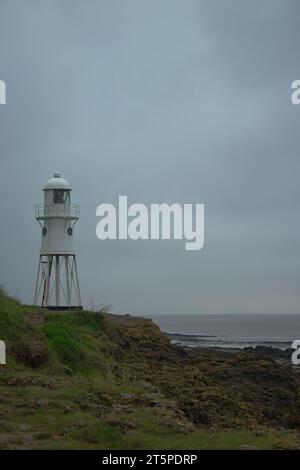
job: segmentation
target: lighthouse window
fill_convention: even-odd
[[[54,191],[53,189],[53,203],[56,204],[63,204],[65,202],[64,197],[64,191],[59,189],[55,189]]]
[[[66,191],[65,193],[64,200],[65,204],[69,204],[71,203],[70,200],[70,191]]]

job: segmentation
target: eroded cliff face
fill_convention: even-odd
[[[151,320],[110,316],[109,320],[118,324],[118,334],[111,338],[113,344],[118,345],[116,350],[119,361],[116,370],[122,364],[135,379],[141,379],[155,386],[166,398],[174,400],[177,408],[196,426],[251,427],[259,425],[288,426],[300,426],[300,376],[292,366],[278,363],[271,358],[260,353],[250,352],[241,352],[229,355],[222,355],[213,351],[201,350],[186,351],[171,345],[167,338]]]

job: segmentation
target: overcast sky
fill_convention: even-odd
[[[291,104],[291,82],[300,78],[299,46],[300,42],[300,4],[297,0],[102,0],[0,0],[0,78],[7,84],[7,105],[0,105],[0,146],[1,158],[0,181],[0,283],[26,302],[32,302],[37,270],[41,231],[34,217],[34,204],[43,202],[42,187],[56,170],[73,186],[72,198],[81,205],[81,216],[75,231],[80,281],[84,305],[111,304],[113,311],[138,314],[255,313],[299,313],[300,253],[299,239],[300,229],[300,108]],[[99,241],[96,237],[96,207],[101,202],[115,203],[122,194],[128,195],[129,203],[205,203],[205,245],[202,251],[186,252],[183,241]]]

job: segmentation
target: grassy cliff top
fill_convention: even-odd
[[[236,448],[243,444],[254,445],[260,448],[275,448],[300,447],[298,432],[300,424],[300,378],[292,368],[255,353],[240,353],[223,359],[210,351],[186,352],[172,346],[167,338],[151,320],[123,315],[114,315],[101,312],[52,312],[39,308],[23,305],[0,291],[0,339],[7,342],[7,365],[0,367],[0,448],[101,449],[169,449]]]

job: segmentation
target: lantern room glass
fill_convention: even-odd
[[[70,204],[70,191],[63,190],[59,189],[54,189],[53,192],[53,204]]]

